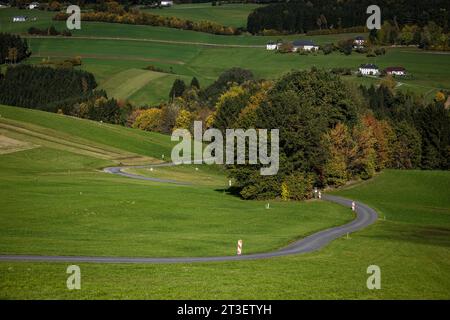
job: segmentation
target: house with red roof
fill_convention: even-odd
[[[402,67],[388,67],[384,70],[386,74],[397,76],[402,76],[406,75],[406,69]]]

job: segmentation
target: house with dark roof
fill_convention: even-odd
[[[281,44],[282,44],[282,40],[277,40],[279,41],[269,41],[266,45],[266,49],[269,50],[278,50]]]
[[[396,66],[394,67],[388,67],[383,71],[387,74],[397,76],[405,76],[406,74],[406,69],[402,67]]]
[[[319,48],[319,46],[315,45],[312,41],[308,40],[296,40],[292,42],[293,48],[293,52],[300,51],[298,50],[311,51],[317,51]]]
[[[360,47],[364,46],[364,43],[366,43],[366,41],[363,36],[357,36],[353,41],[353,46],[356,48],[362,48]]]
[[[377,66],[374,64],[362,64],[359,68],[359,73],[363,75],[379,75],[380,72],[378,66]]]
[[[14,16],[12,20],[14,22],[26,22],[28,19],[28,17],[24,16]]]

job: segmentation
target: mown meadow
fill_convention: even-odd
[[[192,183],[183,186],[130,179],[105,173],[101,168],[121,164],[157,163],[169,159],[173,144],[166,135],[55,114],[0,105],[0,182],[2,193],[0,200],[0,254],[129,256],[138,257],[235,255],[237,239],[244,240],[244,254],[274,250],[316,231],[348,222],[353,218],[351,210],[323,201],[271,201],[269,210],[265,209],[266,201],[245,201],[225,192],[229,180],[223,171],[214,167],[194,166],[131,170],[131,172]],[[379,220],[368,228],[332,242],[320,251],[308,254],[252,261],[180,264],[109,264],[81,263],[82,290],[69,291],[66,286],[68,263],[0,262],[0,299],[450,299],[450,175],[448,171],[385,170],[371,179],[331,193],[364,202],[379,211]],[[110,97],[129,101],[138,106],[155,105],[167,100],[173,81],[178,78],[188,82],[195,76],[203,87],[210,84],[224,71],[232,67],[249,68],[258,78],[275,79],[292,69],[348,67],[355,71],[361,63],[376,63],[380,68],[402,65],[413,75],[411,79],[400,80],[396,90],[410,90],[432,99],[439,89],[450,90],[450,55],[410,48],[387,48],[386,55],[370,58],[362,54],[279,54],[265,50],[265,43],[280,37],[249,36],[221,36],[197,32],[156,27],[91,22],[83,23],[81,30],[73,32],[72,37],[27,37],[33,55],[24,63],[38,64],[44,59],[55,61],[76,56],[82,56],[81,69],[94,73],[100,89],[105,89]],[[53,24],[60,31],[66,26],[63,22],[50,20],[53,14],[48,12],[0,9],[0,31],[24,34],[30,26],[45,28]],[[212,19],[235,26],[242,26],[249,6],[218,7],[213,10],[196,4],[195,10],[184,7],[158,10],[158,14],[171,14],[194,19]],[[323,36],[288,35],[282,39],[311,39],[320,45],[357,35],[355,33]],[[367,267],[374,264],[381,268],[382,290],[367,290]],[[352,75],[343,78],[364,85],[378,84],[378,79]],[[37,20],[11,24],[11,16],[25,14]],[[150,66],[160,67],[161,72],[145,70]]]
[[[386,55],[369,58],[363,54],[353,53],[350,57],[338,52],[327,55],[320,53],[307,55],[291,54],[279,54],[265,50],[265,43],[281,37],[252,36],[248,35],[236,36],[223,36],[168,28],[92,22],[83,22],[82,30],[74,30],[72,38],[42,38],[29,37],[28,42],[33,53],[29,63],[40,63],[43,59],[60,60],[70,57],[81,56],[83,63],[82,68],[93,73],[100,84],[100,88],[104,88],[111,97],[129,101],[139,106],[158,104],[167,100],[170,89],[175,79],[180,78],[187,82],[194,76],[198,78],[202,86],[212,83],[220,73],[232,67],[242,67],[250,69],[257,77],[271,79],[276,78],[293,69],[323,68],[328,70],[337,67],[344,67],[356,72],[360,64],[367,63],[375,63],[382,69],[391,66],[404,66],[413,77],[399,80],[398,90],[412,91],[423,94],[430,100],[439,89],[450,89],[450,84],[447,75],[450,71],[450,55],[410,48],[388,48]],[[38,20],[21,23],[11,23],[10,18],[21,11],[12,9],[2,9],[0,13],[0,24],[4,31],[23,33],[31,26],[43,28],[53,24],[59,31],[66,27],[63,22],[51,20],[52,14],[47,12],[33,11]],[[325,44],[356,36],[356,33],[320,36],[290,35],[281,38],[286,40],[299,39],[310,39],[319,44]],[[365,85],[377,84],[380,79],[352,76],[347,77],[349,81]],[[160,68],[162,72],[144,70],[148,65]],[[183,9],[161,9],[161,13]]]

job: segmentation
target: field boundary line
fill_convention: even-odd
[[[112,37],[96,36],[31,36],[27,34],[23,34],[22,37],[32,39],[66,39],[89,40],[101,40],[128,41],[147,42],[167,44],[175,44],[190,45],[211,47],[238,48],[265,48],[265,45],[254,45],[232,44],[227,44],[213,43],[193,41],[170,40],[143,38]]]

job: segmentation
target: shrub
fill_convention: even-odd
[[[192,126],[193,120],[194,122],[194,117],[192,113],[187,110],[183,109],[181,109],[176,119],[175,125],[175,129],[185,129],[190,130]]]
[[[161,125],[161,113],[162,115],[161,109],[154,108],[150,108],[141,112],[136,118],[136,120],[133,125],[134,128],[139,128],[148,131],[160,131]]]
[[[295,172],[285,177],[285,181],[282,184],[282,190],[284,185],[284,188],[288,191],[283,195],[293,200],[303,200],[308,199],[312,197],[313,186],[314,180],[312,175],[299,172]]]

